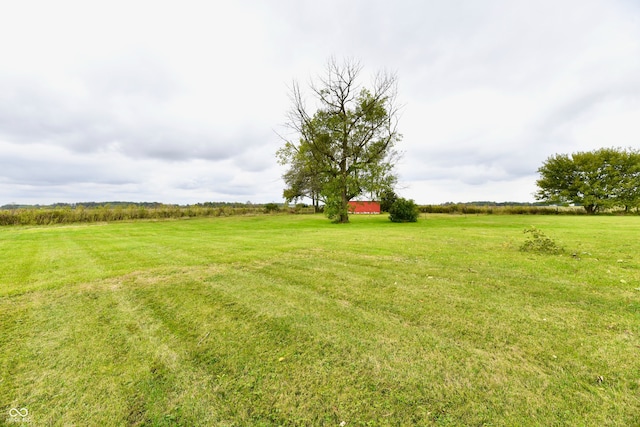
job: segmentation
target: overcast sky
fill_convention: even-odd
[[[538,168],[549,155],[616,146],[640,148],[640,0],[404,0],[138,1],[0,1],[0,204],[99,201],[153,201],[184,204],[211,201],[282,202],[283,170],[275,158],[289,107],[288,89],[294,79],[305,85],[323,71],[328,58],[358,58],[363,66],[364,84],[375,71],[383,69],[398,73],[400,103],[404,104],[399,126],[404,137],[398,148],[405,154],[397,168],[400,178],[399,194],[422,204],[479,200],[532,202]]]

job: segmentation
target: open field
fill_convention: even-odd
[[[353,217],[350,225],[334,225],[320,215],[238,217],[57,226],[0,227],[0,423],[29,422],[33,425],[117,426],[122,425],[345,425],[464,425],[481,426],[548,425],[640,426],[640,217],[556,216],[427,216],[413,224],[392,224],[383,216]],[[567,249],[564,255],[540,255],[518,251],[526,236],[522,231],[533,224]],[[13,409],[28,408],[26,418]]]

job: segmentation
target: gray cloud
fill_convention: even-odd
[[[0,202],[49,200],[120,199],[189,202],[216,200],[281,201],[282,173],[274,154],[281,142],[277,135],[289,107],[286,88],[293,78],[304,84],[321,73],[328,56],[360,58],[366,76],[383,67],[399,75],[399,100],[405,105],[399,126],[405,138],[398,148],[406,154],[399,167],[404,194],[422,203],[472,199],[531,200],[537,166],[551,154],[611,146],[636,146],[640,128],[640,7],[625,0],[509,1],[505,0],[429,2],[397,1],[318,2],[285,0],[236,4],[196,3],[191,7],[169,4],[133,4],[116,0],[100,6],[64,2],[42,3],[38,17],[24,4],[14,2],[0,18]]]
[[[247,128],[227,135],[217,129],[216,119],[210,123],[192,122],[173,117],[158,105],[157,97],[166,98],[167,92],[149,90],[156,85],[141,88],[130,82],[134,90],[123,94],[119,91],[128,89],[126,85],[105,93],[105,88],[86,87],[89,94],[81,97],[66,96],[32,82],[5,78],[0,81],[0,89],[5,95],[0,100],[0,134],[5,140],[25,144],[45,143],[66,148],[77,153],[96,153],[112,151],[136,158],[153,158],[176,161],[198,158],[213,160],[227,159],[261,143],[257,133],[264,135],[265,130]]]
[[[111,155],[111,162],[104,162],[105,159],[83,156],[70,156],[66,150],[39,144],[27,148],[0,144],[3,154],[0,160],[0,180],[10,185],[47,186],[53,186],[83,184],[88,183],[114,185],[127,185],[135,182],[141,177],[129,170],[125,175],[118,165],[118,159]]]

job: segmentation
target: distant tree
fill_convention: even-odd
[[[548,158],[538,170],[541,177],[536,183],[540,190],[536,193],[536,198],[547,202],[564,203],[573,203],[582,205],[587,212],[591,214],[607,208],[618,207],[623,207],[627,209],[640,206],[640,152],[631,149],[627,150],[612,148],[604,148],[589,152],[578,152],[571,155],[563,154],[557,154]]]
[[[277,153],[281,164],[290,166],[284,177],[287,187],[284,191],[285,198],[292,201],[303,196],[324,202],[326,214],[337,222],[348,222],[348,202],[357,196],[368,193],[377,195],[386,190],[391,189],[396,180],[393,170],[398,156],[393,146],[402,138],[397,129],[398,109],[395,101],[397,84],[395,75],[377,73],[370,90],[357,83],[362,68],[358,62],[349,61],[339,64],[334,60],[329,60],[325,76],[311,86],[311,91],[317,101],[317,108],[311,110],[307,107],[299,86],[294,82],[291,95],[293,105],[287,125],[296,132],[296,141],[285,141],[285,145]]]

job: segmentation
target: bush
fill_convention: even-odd
[[[528,252],[532,252],[542,254],[559,254],[565,251],[564,249],[558,245],[555,241],[548,237],[539,229],[533,226],[524,230],[524,234],[530,233],[530,238],[524,242],[520,249],[521,251]]]
[[[264,205],[264,212],[267,213],[276,213],[280,211],[280,210],[279,206],[275,203],[268,203]]]
[[[398,198],[391,206],[389,210],[389,219],[393,222],[417,222],[419,214],[419,209],[413,200],[409,200],[402,198]]]

